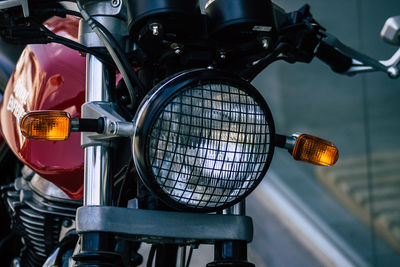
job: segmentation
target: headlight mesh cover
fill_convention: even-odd
[[[151,170],[151,175],[163,193],[174,201],[188,208],[212,210],[235,202],[252,191],[265,173],[272,157],[273,147],[271,140],[274,132],[272,119],[266,109],[258,104],[252,96],[228,82],[206,82],[186,87],[173,97],[158,112],[147,138],[148,166]]]

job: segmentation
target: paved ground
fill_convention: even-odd
[[[318,176],[321,182],[330,190],[361,219],[367,224],[371,221],[370,211],[371,207],[375,213],[372,215],[375,228],[379,235],[389,243],[396,251],[400,252],[400,209],[399,205],[400,201],[400,152],[385,153],[375,153],[371,159],[375,167],[372,170],[373,177],[370,184],[366,178],[367,175],[364,157],[355,157],[342,160],[335,169],[318,169]],[[373,207],[370,206],[370,198],[373,197]],[[371,185],[373,188],[372,194],[369,194]]]

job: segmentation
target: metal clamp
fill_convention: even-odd
[[[82,132],[81,146],[84,147],[101,145],[106,146],[110,145],[110,139],[118,137],[132,137],[134,130],[134,125],[132,122],[128,122],[120,115],[116,112],[112,103],[108,102],[88,102],[82,105],[82,118],[95,119],[102,117],[104,120],[104,129],[103,133],[89,132]]]

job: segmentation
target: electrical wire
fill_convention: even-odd
[[[117,201],[117,206],[119,206],[121,202],[122,195],[125,188],[126,183],[128,178],[129,173],[133,166],[133,159],[131,158],[127,166],[126,167],[121,186],[120,187],[119,193]]]
[[[286,48],[286,44],[284,43],[279,43],[273,50],[272,52],[265,57],[258,61],[256,64],[249,68],[241,72],[240,75],[244,78],[249,81],[251,81],[263,70],[269,65],[274,62],[283,58],[279,56]]]
[[[145,91],[144,87],[134,72],[132,67],[126,58],[122,50],[117,43],[110,32],[93,18],[89,14],[83,7],[80,0],[75,1],[83,19],[85,20],[92,29],[103,43],[115,63],[117,68],[121,74],[124,81],[126,85],[130,96],[131,102],[131,108],[135,103],[135,99],[139,96],[132,84],[130,77],[135,81],[136,85],[139,89],[139,93],[143,96]]]
[[[40,24],[39,29],[42,31],[37,31],[38,36],[34,38],[34,34],[32,34],[33,30],[29,30],[29,36],[19,35],[21,36],[10,34],[15,38],[9,38],[6,34],[2,33],[1,37],[7,42],[15,44],[24,44],[28,43],[33,44],[47,44],[52,42],[61,44],[75,50],[95,55],[100,60],[104,63],[110,65],[114,65],[112,61],[108,57],[107,55],[96,51],[85,46],[79,43],[64,37],[55,34],[48,29],[44,26]],[[9,32],[13,30],[8,29]]]
[[[0,249],[4,249],[3,248],[7,243],[10,240],[14,237],[16,236],[16,235],[15,231],[13,231],[11,232],[0,241]]]
[[[154,258],[155,257],[156,249],[156,245],[152,244],[154,245],[151,245],[151,248],[148,256],[148,260],[146,266],[147,267],[152,267]]]
[[[109,38],[111,43],[113,44],[114,48],[119,55],[122,62],[125,66],[129,76],[133,79],[135,83],[138,87],[142,96],[144,96],[146,92],[144,87],[142,83],[139,79],[134,71],[132,66],[124,55],[124,53],[122,49],[118,44],[113,35],[108,31],[109,30],[96,20],[94,18],[93,21],[100,30]]]
[[[91,54],[95,55],[100,60],[104,63],[108,64],[109,65],[113,65],[112,61],[110,61],[109,57],[108,59],[106,55],[89,48],[77,42],[73,41],[69,39],[56,34],[51,31],[47,28],[41,24],[40,29],[43,30],[46,35],[51,38],[50,42],[53,42],[62,44],[72,49]]]
[[[193,246],[194,245],[190,246],[190,248],[187,260],[186,267],[189,267],[191,259],[193,252]]]

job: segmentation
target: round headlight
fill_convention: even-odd
[[[195,211],[213,211],[233,205],[245,197],[254,189],[264,176],[270,164],[274,149],[274,125],[270,111],[264,99],[250,83],[233,74],[215,70],[198,69],[179,73],[165,80],[156,86],[141,103],[135,118],[136,129],[133,139],[133,151],[135,163],[141,178],[145,185],[163,201],[174,208]]]

